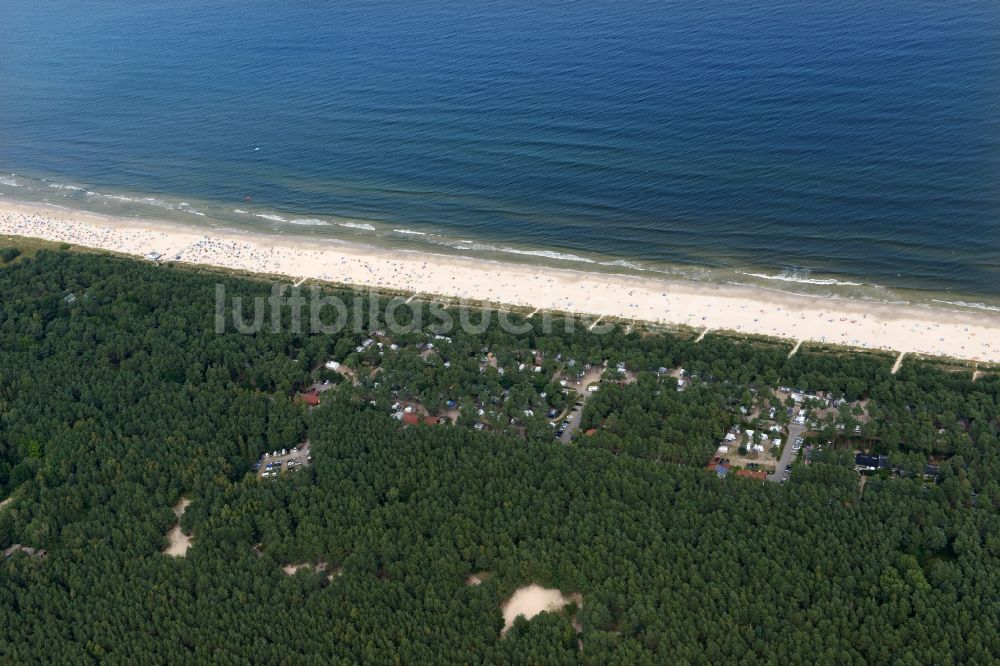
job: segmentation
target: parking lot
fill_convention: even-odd
[[[582,377],[574,381],[568,386],[571,396],[576,393],[575,397],[568,414],[565,414],[563,421],[555,423],[555,438],[564,443],[569,443],[575,430],[579,428],[583,410],[587,401],[598,389],[598,384],[605,370],[603,367],[588,368]]]
[[[802,446],[802,438],[806,430],[803,426],[793,424],[788,427],[788,437],[783,449],[775,471],[768,479],[769,481],[785,483],[790,477],[791,473],[791,462]]]
[[[265,452],[259,461],[254,466],[257,475],[264,479],[273,479],[287,472],[295,472],[308,465],[313,461],[309,451],[309,442],[307,441],[298,447],[270,452]]]

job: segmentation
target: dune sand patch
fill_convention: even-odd
[[[188,549],[191,545],[193,537],[184,534],[181,529],[179,521],[191,501],[182,497],[173,510],[178,522],[167,534],[169,544],[163,552],[168,555],[178,557],[185,556]]]
[[[504,621],[504,628],[501,633],[501,637],[505,635],[513,625],[515,620],[519,616],[523,616],[528,620],[543,612],[552,612],[557,611],[574,602],[578,607],[582,607],[582,596],[576,593],[565,596],[558,589],[544,588],[538,585],[533,584],[518,589],[507,602],[503,603],[502,610]]]
[[[315,563],[306,562],[286,564],[281,568],[286,575],[293,575],[300,570],[305,570],[309,569],[320,572],[325,571],[327,567],[327,563],[323,561],[319,561]],[[335,572],[339,574],[340,569]]]
[[[490,577],[489,572],[476,572],[469,575],[466,579],[465,584],[468,586],[477,586],[481,584]]]

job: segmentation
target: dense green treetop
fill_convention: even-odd
[[[1,659],[6,663],[618,663],[965,664],[1000,659],[999,377],[914,360],[893,376],[888,355],[805,349],[788,359],[789,346],[772,341],[641,331],[541,330],[513,336],[495,325],[481,334],[452,333],[437,340],[429,324],[407,334],[352,329],[325,336],[270,328],[253,335],[214,333],[215,284],[247,300],[270,293],[263,282],[95,255],[43,252],[0,268],[0,493],[0,544],[45,549],[44,559],[21,551],[0,562]],[[832,429],[830,445],[783,485],[719,478],[703,469],[721,435],[784,385],[866,406],[869,417],[860,436]],[[504,638],[501,605],[518,588],[531,582],[583,596],[582,607],[518,622]],[[609,366],[583,411],[582,428],[596,430],[565,445],[552,439],[547,411],[562,412],[578,398],[572,384],[580,369]],[[938,480],[882,475],[860,480],[853,467],[855,447],[887,454],[904,463],[941,462]],[[310,441],[314,464],[270,481],[252,474],[259,455]],[[162,554],[180,497],[192,500],[179,524],[195,540],[184,558]],[[406,426],[390,415],[401,402],[440,416],[458,411],[456,425]],[[311,411],[294,397],[318,381],[334,380]],[[370,297],[343,291],[345,302],[370,309]],[[683,366],[689,384],[682,392],[669,372]],[[344,362],[347,374],[322,369],[329,358]],[[487,572],[482,585],[465,584],[473,572]],[[312,564],[289,576],[281,568],[292,563]],[[854,425],[849,407],[832,419]]]

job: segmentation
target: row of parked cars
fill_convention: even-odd
[[[303,466],[312,462],[312,456],[307,454],[304,461],[300,459],[284,459],[268,460],[272,458],[281,458],[287,456],[294,456],[300,452],[300,447],[294,447],[290,450],[286,449],[269,453],[265,452],[262,456],[260,460],[255,463],[254,470],[259,471],[263,465],[265,471],[261,472],[261,478],[272,478],[276,477],[285,469],[292,471],[296,471]]]
[[[798,454],[804,444],[804,438],[800,436],[792,442],[792,450],[793,454]],[[783,484],[790,478],[792,469],[792,464],[787,464],[780,480]]]
[[[265,471],[261,474],[262,478],[271,478],[280,475],[282,466],[283,466],[289,471],[298,471],[305,464],[294,460],[290,460],[285,463],[281,461],[277,461],[267,464]]]

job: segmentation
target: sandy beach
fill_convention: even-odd
[[[586,272],[557,268],[376,248],[355,244],[282,235],[269,236],[150,220],[106,217],[85,212],[0,201],[0,234],[37,238],[142,257],[154,251],[164,260],[285,276],[293,282],[308,279],[363,288],[367,287],[496,304],[663,324],[678,324],[711,331],[726,331],[897,352],[952,357],[968,361],[1000,362],[1000,314],[969,312],[843,299],[809,297],[749,287]]]

